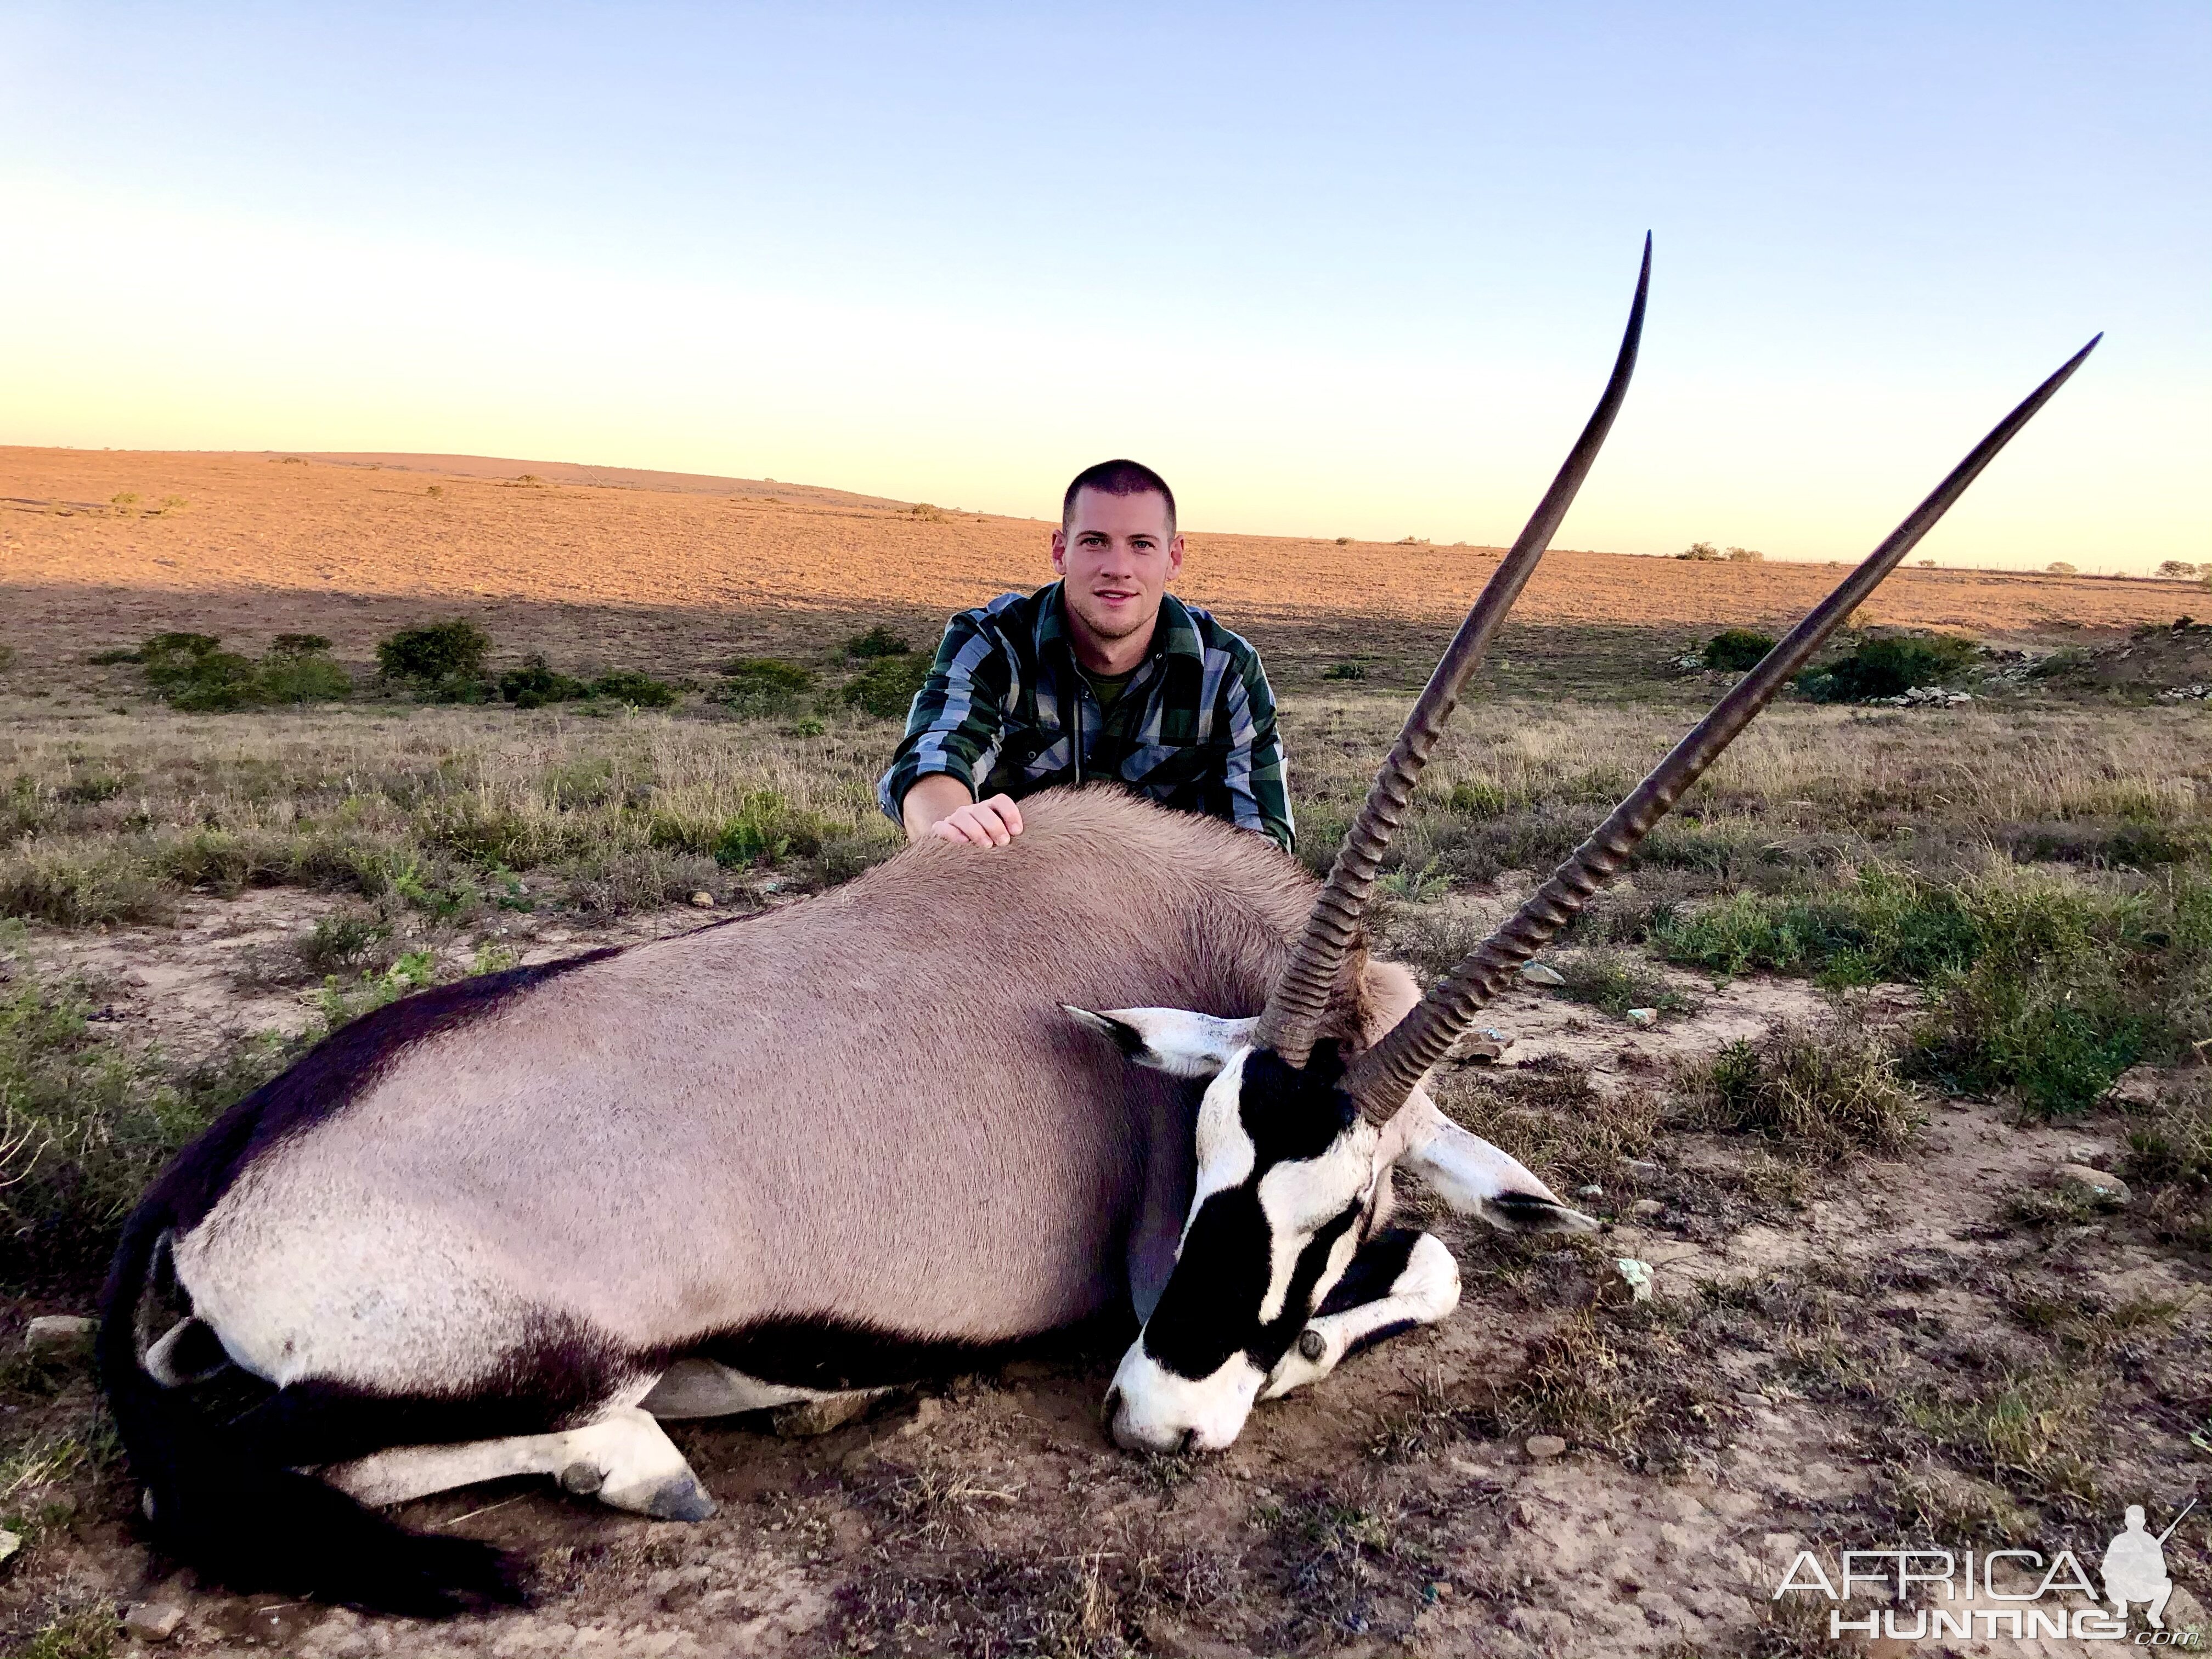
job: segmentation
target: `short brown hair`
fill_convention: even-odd
[[[1116,459],[1096,464],[1079,472],[1067,488],[1063,501],[1063,530],[1067,526],[1078,494],[1085,488],[1109,495],[1125,496],[1149,493],[1158,493],[1165,501],[1168,532],[1172,536],[1176,526],[1176,508],[1173,493],[1164,480],[1152,469],[1128,459]]]

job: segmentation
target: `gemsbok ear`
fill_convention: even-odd
[[[1595,1219],[1563,1203],[1540,1178],[1504,1152],[1448,1120],[1417,1089],[1412,1107],[1419,1115],[1397,1164],[1422,1176],[1440,1198],[1458,1212],[1477,1215],[1499,1231],[1523,1233],[1579,1232],[1596,1230]]]
[[[1240,1049],[1249,1047],[1256,1018],[1228,1019],[1171,1008],[1130,1008],[1097,1012],[1062,1004],[1065,1012],[1080,1024],[1109,1038],[1131,1062],[1181,1078],[1209,1079],[1218,1073]]]

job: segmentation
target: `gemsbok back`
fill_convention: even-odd
[[[1635,361],[1649,288],[1649,240],[1625,338],[1597,411],[1424,690],[1322,885],[1261,838],[1094,787],[1025,802],[1026,833],[1001,850],[922,843],[829,894],[675,939],[487,975],[405,999],[337,1031],[180,1152],[131,1215],[103,1294],[100,1367],[156,1540],[213,1579],[431,1615],[521,1595],[513,1564],[487,1544],[409,1532],[377,1507],[489,1478],[538,1473],[614,1506],[671,1520],[705,1517],[714,1504],[659,1421],[750,1410],[965,1369],[1026,1339],[1118,1312],[1139,1324],[1107,1397],[1111,1434],[1129,1448],[1197,1451],[1231,1443],[1255,1403],[1318,1380],[1359,1348],[1454,1310],[1459,1273],[1437,1238],[1389,1225],[1393,1172],[1412,1170],[1451,1205],[1511,1230],[1589,1227],[1532,1173],[1443,1116],[1422,1082],[1490,996],[1620,869],[1638,842],[2081,362],[2094,340],[2008,416],[1875,552],[1732,690],[1506,923],[1423,997],[1403,969],[1368,958],[1361,927],[1382,859],[1461,690],[1568,510],[1620,406]]]

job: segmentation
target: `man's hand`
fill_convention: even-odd
[[[1023,821],[1013,799],[1002,793],[981,802],[974,800],[965,785],[950,775],[937,774],[921,778],[908,792],[902,805],[902,816],[910,842],[929,837],[983,847],[1004,846],[1022,832]]]
[[[985,847],[1005,846],[1023,831],[1023,823],[1018,805],[1011,797],[1003,793],[962,806],[932,826],[931,834],[941,840]]]

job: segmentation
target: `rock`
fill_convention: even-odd
[[[143,1602],[132,1607],[123,1620],[124,1628],[128,1633],[143,1640],[154,1643],[166,1642],[174,1634],[185,1616],[183,1609],[173,1604],[161,1602]]]
[[[1565,982],[1564,977],[1554,969],[1538,962],[1532,961],[1522,964],[1517,975],[1526,983],[1547,988],[1563,987]]]
[[[1626,1289],[1626,1299],[1635,1304],[1652,1300],[1654,1290],[1654,1273],[1650,1264],[1637,1259],[1620,1257],[1613,1264],[1620,1283]]]
[[[1577,1196],[1588,1199],[1601,1199],[1605,1195],[1603,1187],[1595,1184],[1589,1184],[1577,1188]]]
[[[2126,1184],[2118,1177],[2084,1164],[2068,1164],[2057,1166],[2053,1171],[2053,1178],[2063,1183],[2069,1183],[2087,1188],[2099,1196],[2124,1206],[2132,1195]]]
[[[1472,1028],[1456,1042],[1450,1052],[1451,1057],[1463,1062],[1492,1063],[1498,1060],[1515,1040],[1510,1035],[1492,1028]]]
[[[702,908],[713,908],[716,901],[712,893],[703,889],[690,893],[689,902],[692,906]]]
[[[925,1432],[937,1423],[945,1413],[942,1401],[933,1397],[926,1397],[918,1403],[915,1415],[896,1431],[901,1437],[911,1437]]]
[[[1646,1198],[1638,1200],[1631,1205],[1629,1213],[1632,1218],[1641,1220],[1654,1219],[1663,1213],[1666,1206],[1663,1202],[1656,1199]]]
[[[2136,1066],[2122,1073],[2111,1086],[2107,1097],[2117,1105],[2144,1108],[2154,1107],[2159,1101],[2158,1074],[2151,1066]]]
[[[1657,1179],[1663,1172],[1662,1166],[1654,1161],[1624,1157],[1620,1161],[1622,1167],[1628,1175],[1638,1181]]]
[[[784,1437],[811,1437],[829,1433],[855,1421],[865,1413],[877,1395],[872,1391],[836,1395],[775,1408],[770,1419],[775,1432]]]
[[[96,1321],[86,1316],[53,1315],[36,1316],[29,1322],[26,1335],[26,1349],[32,1353],[65,1353],[88,1346],[97,1329]]]
[[[1655,1008],[1632,1008],[1626,1011],[1626,1019],[1633,1025],[1646,1028],[1655,1026],[1658,1021],[1658,1011]]]
[[[1540,1434],[1529,1437],[1524,1443],[1524,1452],[1533,1461],[1547,1461],[1562,1455],[1567,1449],[1567,1443],[1564,1438],[1554,1435]]]
[[[0,1562],[3,1562],[19,1551],[22,1545],[22,1538],[13,1531],[0,1530]]]

